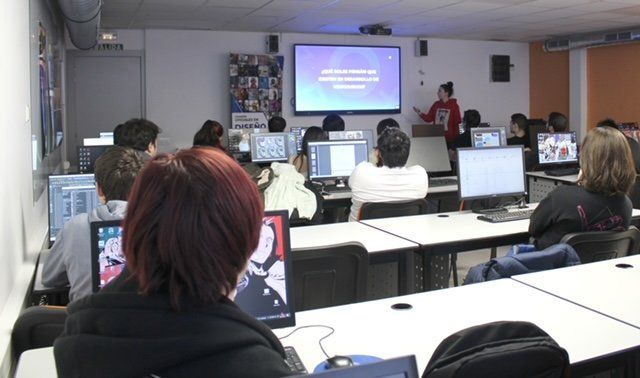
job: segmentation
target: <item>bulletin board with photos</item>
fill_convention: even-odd
[[[282,77],[283,57],[271,55],[255,55],[230,53],[230,87],[232,103],[232,113],[257,112],[263,112],[267,119],[281,115],[282,107]]]

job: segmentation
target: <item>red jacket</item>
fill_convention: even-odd
[[[428,113],[420,113],[420,117],[427,122],[433,122],[437,124],[445,124],[445,139],[449,142],[453,142],[459,135],[459,125],[462,120],[459,107],[456,99],[451,98],[446,103],[440,100],[436,101],[431,107]]]

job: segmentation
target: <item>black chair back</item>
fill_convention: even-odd
[[[571,245],[576,251],[582,263],[587,263],[611,259],[621,257],[638,253],[640,246],[640,230],[631,225],[627,231],[596,231],[573,233],[565,235],[560,242]]]
[[[383,202],[377,203],[370,202],[362,204],[359,220],[383,218],[403,216],[425,214],[427,213],[427,201],[423,198],[414,200],[404,201]]]
[[[292,252],[292,256],[294,283],[294,298],[296,311],[300,311],[359,302],[366,299],[368,264],[368,252],[361,243],[346,243],[316,248],[299,249]]]
[[[16,359],[23,352],[27,350],[52,346],[55,339],[62,334],[67,315],[65,307],[49,306],[34,306],[26,308],[22,311],[15,323],[12,332],[12,343]]]

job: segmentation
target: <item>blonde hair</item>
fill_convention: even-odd
[[[623,133],[610,127],[597,127],[588,133],[583,142],[580,160],[582,173],[578,183],[590,191],[607,195],[613,195],[617,193],[623,193],[627,194],[635,182],[636,174],[633,157],[627,141]]]

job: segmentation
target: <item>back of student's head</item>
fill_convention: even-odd
[[[567,117],[561,113],[557,112],[551,112],[548,118],[548,122],[549,130],[553,132],[563,132],[568,130],[569,126]]]
[[[161,131],[159,127],[154,123],[146,119],[137,118],[135,119],[131,119],[124,123],[119,132],[118,141],[118,145],[124,147],[130,147],[140,151],[148,151],[152,145],[155,148],[158,135]]]
[[[382,120],[377,124],[376,131],[378,136],[380,136],[385,129],[390,128],[400,128],[400,126],[396,120],[392,118],[387,118]]]
[[[516,125],[516,127],[520,130],[521,130],[525,131],[527,127],[527,118],[524,114],[520,113],[515,113],[511,115],[511,124]]]
[[[127,200],[134,182],[139,172],[145,164],[143,157],[134,149],[126,147],[114,146],[105,151],[96,161],[94,166],[95,178],[97,184],[105,197],[106,201],[117,200]]]
[[[481,122],[481,116],[479,112],[474,109],[470,109],[465,111],[463,117],[463,121],[465,124],[465,130],[469,130],[471,128],[478,128]]]
[[[344,131],[345,127],[345,123],[342,117],[337,114],[333,113],[328,115],[323,119],[322,126],[323,131],[327,132],[334,131]]]
[[[400,128],[388,128],[378,137],[377,145],[383,165],[392,168],[401,167],[405,166],[409,156],[410,148],[410,139]]]
[[[124,223],[124,252],[127,258],[127,267],[144,295],[151,295],[159,292],[168,294],[173,308],[178,310],[183,300],[200,305],[213,304],[234,291],[237,284],[238,277],[245,268],[252,253],[258,245],[263,215],[263,204],[257,186],[240,166],[222,151],[211,148],[195,148],[181,151],[175,154],[161,154],[151,160],[141,173],[132,190]]]
[[[623,133],[613,128],[604,126],[592,129],[585,138],[582,145],[580,159],[581,173],[580,184],[590,191],[607,195],[612,195],[618,193],[627,193],[635,182],[636,176],[635,166],[629,145]]]
[[[199,131],[194,135],[193,144],[195,146],[200,146],[221,147],[220,135],[221,137],[223,130],[222,126],[219,122],[211,120],[207,120],[203,125]]]
[[[285,130],[286,126],[286,120],[283,118],[279,116],[274,116],[269,119],[268,124],[268,128],[269,132],[282,132]]]
[[[114,128],[113,133],[113,144],[118,146],[119,136],[123,126],[123,124],[119,124]]]
[[[618,129],[618,126],[614,119],[608,118],[607,118],[602,120],[597,123],[597,127],[611,127],[615,129]]]
[[[322,129],[316,126],[312,126],[307,129],[303,137],[302,142],[302,150],[300,154],[307,155],[308,147],[308,142],[321,141],[326,140],[326,136]]]

